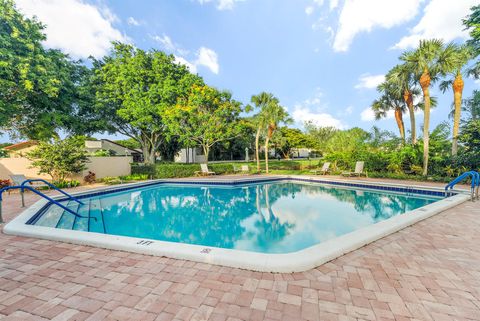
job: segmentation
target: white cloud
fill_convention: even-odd
[[[402,38],[399,42],[395,44],[393,48],[398,49],[403,49],[416,47],[421,39],[440,38],[447,42],[459,38],[468,38],[468,31],[465,30],[461,20],[466,17],[470,12],[471,7],[478,4],[478,0],[462,0],[458,1],[438,0],[431,0],[425,7],[423,16],[416,26],[413,27],[409,35]]]
[[[308,6],[305,8],[305,12],[307,15],[311,15],[314,11],[314,7],[312,6]]]
[[[360,75],[359,82],[355,87],[357,89],[373,89],[375,88],[385,80],[385,75],[373,75],[365,74],[361,76]]]
[[[311,121],[318,126],[325,127],[334,127],[340,129],[346,128],[346,126],[341,120],[337,119],[330,114],[329,113],[321,112],[316,113],[311,111],[307,108],[300,106],[295,106],[292,116],[297,123],[303,124],[307,121]]]
[[[129,17],[127,20],[128,25],[135,26],[139,26],[140,24],[141,23],[134,18],[133,17]]]
[[[218,56],[216,52],[212,49],[203,46],[198,49],[195,53],[193,58],[186,58],[190,53],[189,51],[181,48],[178,44],[174,43],[172,39],[167,35],[163,34],[162,36],[151,36],[154,40],[161,44],[162,48],[168,52],[170,52],[174,55],[177,62],[178,63],[185,65],[189,68],[192,73],[196,73],[199,66],[203,66],[207,68],[215,74],[218,74],[220,69],[218,61]]]
[[[339,26],[334,39],[333,47],[336,52],[343,52],[348,50],[355,36],[359,33],[372,31],[375,27],[390,28],[402,24],[414,18],[418,11],[421,0],[407,0],[397,1],[375,0],[346,0],[341,11],[339,19]],[[334,2],[333,5],[338,5],[338,2]]]
[[[46,25],[45,31],[47,35],[47,39],[44,44],[50,48],[60,49],[75,58],[85,58],[91,55],[95,57],[99,58],[107,54],[111,46],[112,41],[130,42],[129,38],[123,34],[113,26],[113,23],[118,22],[118,18],[106,7],[98,7],[94,5],[85,3],[79,0],[16,0],[17,7],[28,16],[37,16],[39,20]]]
[[[375,116],[374,112],[370,106],[362,111],[360,116],[362,121],[373,121],[375,120]],[[389,110],[386,115],[387,116],[382,119],[390,119],[394,117],[394,112],[393,110]]]
[[[191,72],[195,74],[196,72],[197,74],[197,68],[195,64],[188,61],[184,58],[179,56],[175,56],[175,61],[179,64],[185,65],[190,71]]]
[[[201,5],[209,3],[216,3],[216,8],[219,10],[233,10],[235,3],[240,2],[245,0],[197,0]]]
[[[338,7],[339,1],[340,0],[330,0],[329,5],[330,10],[333,10]]]
[[[313,97],[307,99],[300,103],[296,103],[291,114],[293,118],[297,125],[302,126],[305,122],[310,121],[319,126],[325,127],[330,126],[338,128],[343,129],[347,127],[342,121],[336,118],[332,115],[326,112],[327,105],[323,103],[322,99],[323,95],[319,88],[317,88]]]
[[[205,47],[201,47],[198,52],[197,54],[197,58],[194,64],[198,66],[202,65],[206,67],[211,71],[216,74],[218,74],[219,70],[218,57],[217,53],[213,50]]]

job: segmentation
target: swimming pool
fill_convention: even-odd
[[[112,248],[112,242],[124,250],[198,260],[213,263],[239,266],[228,262],[248,259],[238,267],[246,267],[256,263],[265,266],[266,261],[304,252],[316,252],[325,256],[325,244],[329,253],[335,240],[340,243],[332,247],[344,253],[348,250],[348,239],[353,234],[363,233],[384,223],[416,213],[419,220],[430,207],[437,208],[438,203],[455,201],[457,196],[447,198],[439,191],[397,186],[372,185],[293,178],[277,178],[264,180],[242,180],[230,182],[214,181],[197,181],[191,182],[163,181],[92,192],[78,196],[84,204],[80,205],[74,201],[62,200],[63,204],[86,218],[76,217],[57,206],[44,203],[37,206],[33,214],[22,225],[23,231],[27,225],[31,233],[36,231],[55,239]],[[379,235],[373,232],[361,243]],[[147,250],[158,248],[159,252]]]

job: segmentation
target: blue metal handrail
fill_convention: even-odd
[[[447,196],[448,190],[452,190],[454,186],[463,180],[471,176],[471,191],[472,201],[474,198],[476,193],[477,200],[479,197],[479,192],[478,194],[480,183],[480,175],[478,172],[474,171],[469,171],[462,174],[453,180],[445,186],[445,193]]]
[[[23,184],[19,186],[8,186],[0,189],[0,223],[3,223],[2,212],[2,205],[3,197],[2,199],[3,192],[8,191],[6,190],[21,189],[23,193],[24,189],[26,189],[31,191],[40,196],[46,199],[50,202],[60,207],[66,211],[76,216],[76,217],[85,218],[89,219],[91,217],[87,216],[79,215],[79,214],[66,207],[60,203],[53,199],[42,193],[30,186],[23,186]],[[84,204],[79,201],[75,199],[75,200],[81,204]],[[74,199],[72,195],[72,199]],[[70,195],[67,194],[69,197]],[[65,192],[63,193],[66,194]]]
[[[61,189],[46,181],[47,180],[39,179],[28,179],[24,181],[23,181],[21,185],[20,186],[22,189],[22,193],[26,183],[37,182],[41,182],[47,185],[57,191],[58,191],[69,198],[69,199],[73,200],[82,205],[84,205],[85,204],[73,196],[67,193]]]

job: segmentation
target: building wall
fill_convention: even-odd
[[[89,157],[90,162],[86,164],[87,169],[81,173],[80,173],[73,178],[82,181],[84,176],[88,175],[88,171],[92,171],[96,174],[96,178],[101,178],[109,176],[116,176],[131,175],[131,167],[130,165],[133,161],[132,156],[126,157]],[[10,179],[9,175],[16,174],[23,174],[28,178],[40,178],[48,180],[52,180],[49,175],[42,174],[38,174],[38,169],[34,168],[31,168],[31,161],[23,157],[21,158],[0,158],[0,179]]]
[[[198,148],[182,148],[177,154],[174,158],[174,162],[179,163],[205,163],[206,159],[205,155],[202,155],[202,150]]]

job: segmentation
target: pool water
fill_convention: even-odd
[[[141,187],[121,192],[89,197],[81,200],[86,204],[79,206],[75,201],[63,201],[65,205],[82,215],[92,219],[78,218],[54,205],[47,208],[34,224],[36,225],[158,240],[266,253],[285,253],[297,251],[375,223],[437,201],[439,197],[416,194],[412,195],[382,191],[336,187],[315,183],[281,181],[237,186],[160,184],[148,187]]]

